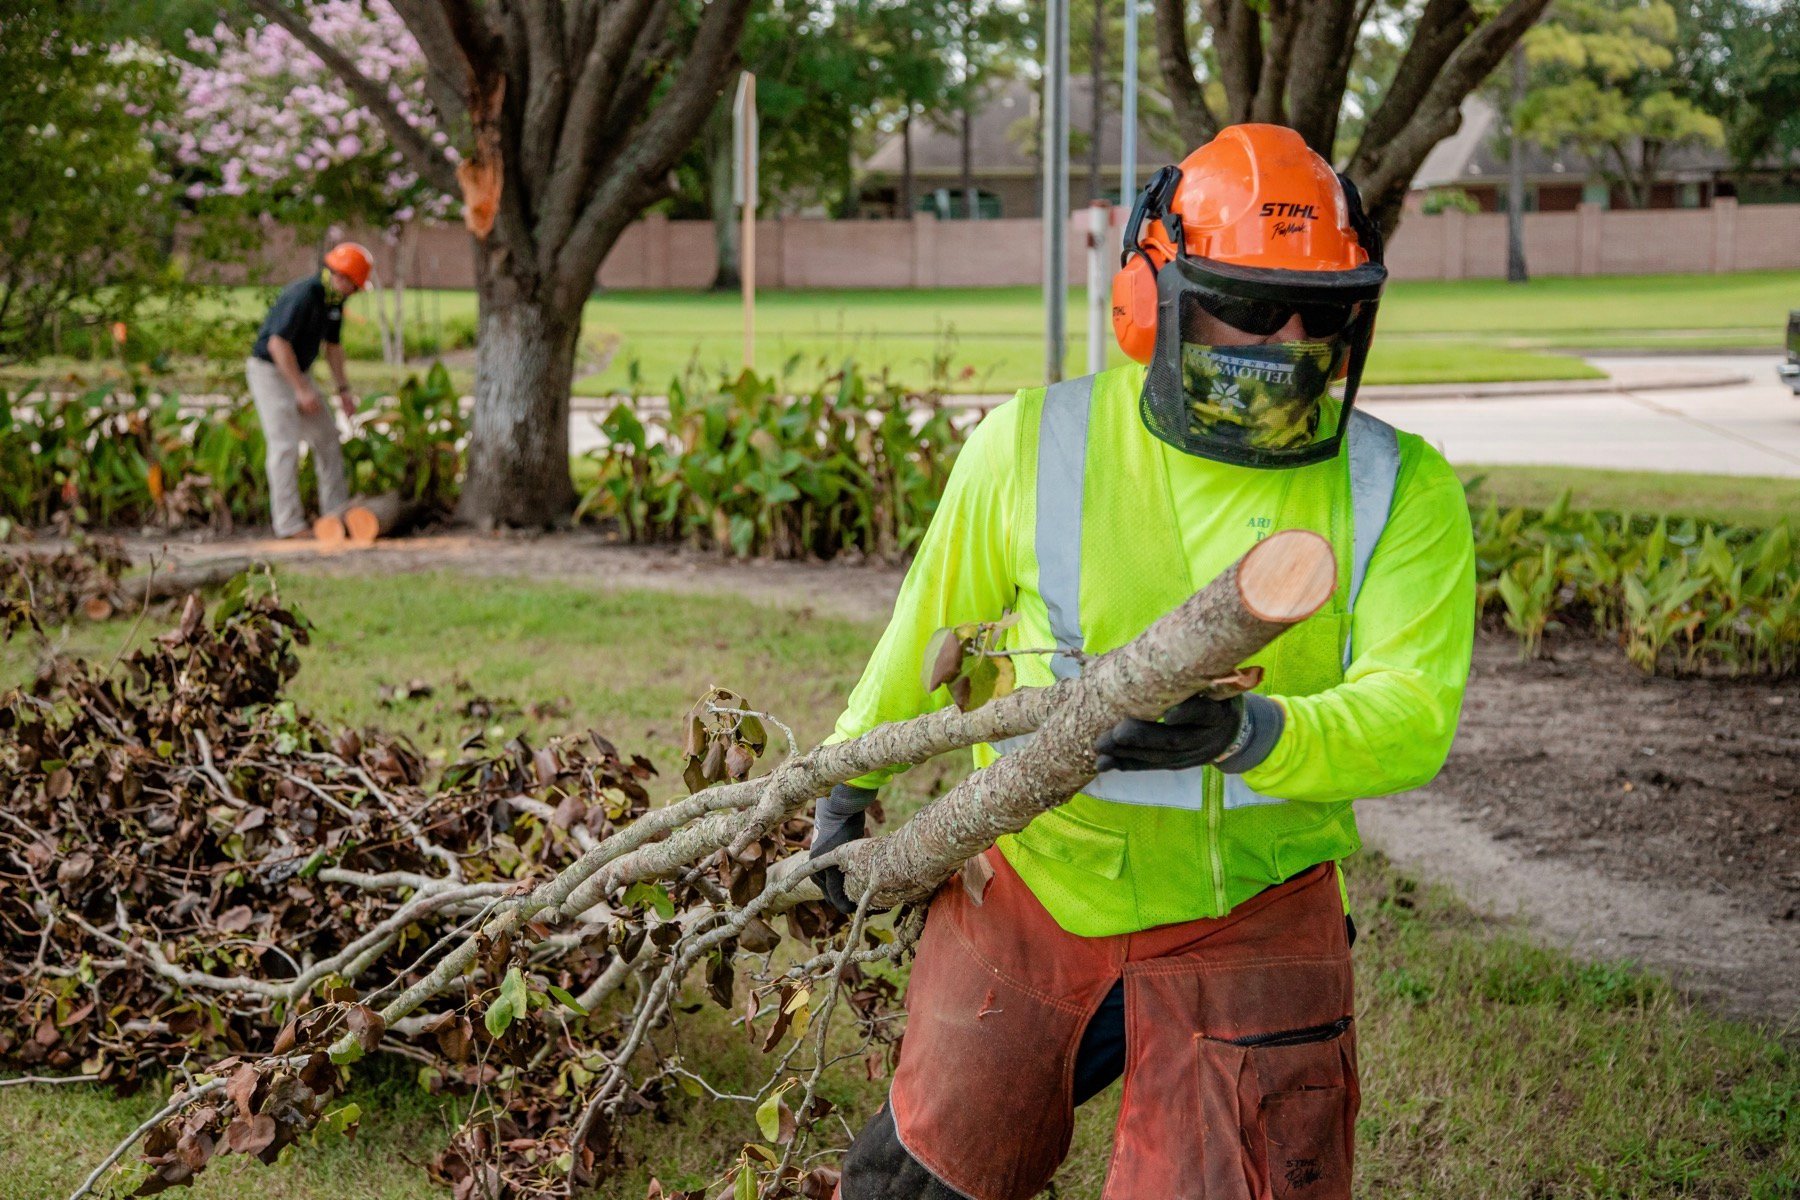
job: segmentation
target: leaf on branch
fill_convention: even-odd
[[[502,1038],[514,1020],[524,1017],[528,1010],[529,996],[522,973],[515,965],[509,969],[502,981],[496,999],[490,1003],[484,1015],[484,1025],[489,1034],[496,1039]]]
[[[549,995],[567,1008],[581,1016],[585,1017],[589,1015],[589,1011],[577,998],[564,988],[551,983],[547,988]]]
[[[983,853],[965,861],[959,872],[964,889],[972,903],[979,907],[983,904],[985,891],[994,876],[994,870]]]
[[[791,1078],[777,1087],[762,1102],[754,1112],[757,1125],[765,1140],[783,1144],[792,1137],[794,1124],[792,1113],[782,1101],[782,1096],[794,1082]],[[780,1137],[785,1127],[787,1138]]]
[[[254,1096],[261,1076],[253,1065],[245,1064],[235,1070],[227,1082],[225,1090],[227,1096],[237,1107],[241,1115],[247,1118],[255,1115]]]
[[[757,1188],[754,1168],[746,1161],[740,1168],[734,1188],[734,1200],[757,1200]]]
[[[961,672],[966,645],[950,628],[942,628],[932,635],[924,655],[924,686],[928,693],[948,684]]]
[[[640,881],[630,885],[624,893],[622,899],[625,904],[635,907],[650,907],[665,921],[673,920],[675,910],[674,901],[666,888],[658,884]]]

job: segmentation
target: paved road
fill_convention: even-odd
[[[1589,391],[1481,398],[1369,399],[1366,408],[1400,427],[1426,436],[1458,464],[1541,464],[1800,478],[1800,401],[1775,377],[1776,356],[1600,357],[1591,361],[1626,380],[1691,377],[1747,376],[1749,381],[1725,386],[1597,392]],[[600,444],[595,411],[578,409],[571,415],[572,448],[577,454]]]
[[[1775,377],[1776,356],[1695,357],[1691,358],[1593,359],[1604,370],[1615,365],[1636,372],[1662,366],[1687,368],[1723,363],[1750,377],[1748,383],[1702,389],[1629,391],[1480,399],[1382,400],[1368,403],[1371,413],[1435,442],[1453,462],[1476,464],[1545,464],[1800,478],[1800,399]]]

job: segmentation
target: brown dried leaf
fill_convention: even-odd
[[[727,776],[735,781],[746,778],[755,761],[755,756],[747,746],[734,742],[725,753],[724,765]]]
[[[583,821],[587,814],[587,806],[578,794],[572,792],[563,797],[552,816],[552,826],[560,830],[566,830]]]
[[[225,1090],[227,1097],[236,1104],[240,1114],[245,1117],[255,1116],[254,1095],[261,1078],[253,1065],[243,1064],[228,1079]]]
[[[925,653],[925,687],[929,693],[951,682],[960,672],[966,649],[965,642],[951,629],[945,628],[937,631],[929,641]]]
[[[217,927],[221,932],[232,933],[241,933],[250,928],[253,920],[253,911],[246,905],[238,905],[228,910],[219,917]]]
[[[231,1152],[246,1155],[259,1155],[272,1144],[277,1134],[276,1120],[266,1114],[252,1116],[242,1116],[232,1121],[225,1131],[225,1144]]]
[[[726,753],[725,744],[722,738],[714,738],[709,741],[706,753],[702,761],[701,770],[704,778],[709,782],[716,782],[724,778],[725,759]]]
[[[985,892],[995,873],[984,853],[966,860],[961,867],[959,872],[964,889],[972,903],[979,907],[983,904]]]
[[[75,853],[64,859],[57,869],[55,878],[59,886],[67,887],[84,879],[91,873],[94,865],[94,857],[84,850]]]

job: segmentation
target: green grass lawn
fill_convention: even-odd
[[[1371,383],[1454,382],[1592,377],[1591,367],[1557,349],[1778,349],[1787,310],[1800,302],[1800,271],[1627,277],[1540,278],[1522,286],[1487,280],[1398,282],[1388,289],[1367,377]],[[1042,378],[1042,300],[1033,288],[774,291],[759,296],[757,367],[765,373],[791,371],[801,385],[853,358],[868,372],[885,370],[919,386],[937,373],[958,391],[1009,391]],[[741,313],[736,293],[668,292],[608,292],[588,301],[577,393],[602,395],[630,386],[634,372],[645,390],[660,391],[685,371],[735,372],[741,361]],[[470,291],[411,292],[407,307],[410,326],[452,349],[472,343],[477,307]],[[272,296],[271,288],[220,288],[197,304],[193,321],[225,317],[254,324]],[[1069,294],[1066,371],[1086,370],[1085,290]],[[347,310],[346,344],[355,356],[375,357],[378,345],[371,311],[354,301]],[[359,370],[360,387],[386,378],[386,369],[373,364]],[[1109,339],[1109,363],[1124,361]]]
[[[1446,893],[1418,887],[1369,855],[1350,862],[1349,885],[1362,937],[1356,949],[1364,1099],[1359,1125],[1359,1195],[1461,1200],[1473,1197],[1793,1197],[1800,1188],[1800,1062],[1767,1036],[1693,1010],[1662,982],[1622,965],[1580,965],[1470,913]],[[704,687],[718,682],[776,709],[809,742],[827,731],[879,630],[869,625],[756,607],[732,598],[611,593],[574,585],[433,576],[283,576],[282,588],[318,627],[293,693],[303,706],[329,719],[405,729],[428,748],[452,746],[469,728],[456,709],[472,693],[507,701],[520,712],[494,718],[504,733],[595,728],[670,769],[680,713]],[[358,1143],[309,1150],[272,1169],[237,1160],[208,1173],[192,1194],[200,1200],[253,1195],[279,1200],[403,1199],[435,1195],[416,1166],[443,1145],[453,1108],[409,1089],[410,1070],[374,1070],[355,1096],[368,1114]],[[78,1086],[0,1088],[0,1194],[25,1200],[65,1195],[96,1158],[159,1103],[151,1094],[120,1101]],[[677,1096],[670,1122],[638,1121],[630,1134],[631,1169],[597,1193],[611,1200],[637,1200],[653,1172],[671,1186],[700,1187],[756,1130],[747,1108]],[[715,1009],[686,1020],[683,1051],[727,1090],[767,1069]],[[1097,1198],[1117,1103],[1117,1087],[1084,1109],[1058,1195]],[[896,787],[890,812],[901,816],[964,770],[960,756],[914,769]],[[885,1087],[847,1070],[831,1077],[825,1091],[855,1123],[872,1111]],[[76,626],[62,635],[71,649],[111,656],[130,631],[120,622]],[[383,709],[376,687],[419,677],[436,686],[435,695]],[[31,648],[0,647],[0,687],[29,671]]]
[[[1800,529],[1800,479],[1627,471],[1565,466],[1459,465],[1457,471],[1465,481],[1480,480],[1472,501],[1479,506],[1491,497],[1504,506],[1548,507],[1564,490],[1572,490],[1575,507],[1649,515],[1666,514],[1754,527],[1767,527],[1785,519]]]

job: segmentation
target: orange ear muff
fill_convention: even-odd
[[[1147,365],[1152,356],[1155,342],[1158,293],[1155,274],[1146,255],[1139,252],[1132,254],[1126,264],[1115,273],[1112,288],[1112,320],[1116,338],[1122,350],[1131,358]]]

